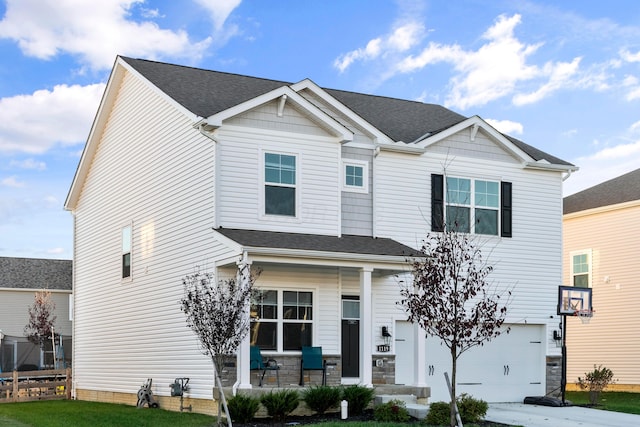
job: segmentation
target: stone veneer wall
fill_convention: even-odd
[[[391,385],[395,384],[395,355],[384,355],[381,354],[373,356],[373,362],[372,383],[375,385]]]
[[[546,395],[553,397],[561,397],[561,388],[562,366],[562,356],[546,356]]]

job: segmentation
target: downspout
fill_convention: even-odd
[[[562,179],[563,182],[567,180],[572,174],[572,170],[568,170],[567,173]]]

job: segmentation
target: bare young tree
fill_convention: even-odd
[[[461,354],[475,346],[481,346],[486,342],[500,335],[507,311],[506,305],[500,305],[500,294],[489,294],[487,278],[494,268],[483,261],[480,250],[471,240],[469,235],[446,229],[442,232],[429,234],[420,251],[423,257],[411,259],[413,282],[402,287],[400,304],[408,315],[408,320],[413,323],[418,323],[428,336],[439,337],[450,351],[452,367],[451,378],[451,426],[456,426],[456,416],[455,407],[457,362]]]
[[[225,411],[228,425],[232,425],[221,383],[220,374],[225,358],[236,353],[238,347],[248,333],[250,324],[249,305],[255,278],[248,264],[243,264],[238,268],[237,277],[216,282],[212,274],[207,273],[188,275],[182,280],[184,288],[184,296],[180,301],[181,309],[186,315],[187,324],[198,336],[202,352],[210,357],[214,366],[214,380],[219,389],[219,395]],[[221,418],[221,408],[218,404],[218,423]]]
[[[28,309],[29,320],[24,329],[24,333],[28,340],[43,349],[46,341],[52,337],[52,330],[54,329],[57,316],[54,315],[55,303],[51,297],[51,292],[45,289],[41,291],[36,292],[34,298],[34,303]]]

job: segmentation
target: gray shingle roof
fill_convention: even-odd
[[[64,290],[72,290],[72,260],[66,260],[41,259],[27,258],[0,257],[0,288],[35,289]]]
[[[121,58],[157,87],[194,114],[201,117],[208,117],[282,86],[289,86],[293,83],[214,71],[126,57]],[[439,105],[393,98],[325,88],[328,93],[393,140],[410,143],[427,134],[436,134],[466,119],[466,117]],[[511,137],[504,135],[535,160],[545,159],[551,163],[570,166],[571,164]]]
[[[638,169],[607,181],[566,197],[563,200],[563,213],[568,214],[585,210],[628,202],[636,200],[640,200],[640,169]]]
[[[410,247],[388,238],[376,238],[364,236],[344,235],[340,237],[334,236],[307,234],[236,229],[217,228],[217,231],[232,240],[244,246],[266,248],[289,249],[330,252],[375,255],[408,257],[416,255],[418,251]]]

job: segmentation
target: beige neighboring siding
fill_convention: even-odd
[[[24,328],[27,324],[29,320],[28,308],[34,304],[34,296],[37,291],[35,290],[0,289],[0,300],[2,304],[2,308],[0,311],[0,329],[5,335],[21,337],[24,336]],[[55,305],[54,315],[56,316],[55,326],[56,332],[66,336],[72,336],[72,323],[69,319],[69,296],[72,291],[51,291],[51,298]]]
[[[637,303],[640,299],[639,272],[637,256],[640,252],[640,205],[619,209],[607,209],[593,210],[591,214],[584,215],[580,213],[564,216],[564,267],[563,284],[570,285],[571,251],[592,250],[592,272],[593,306],[596,312],[589,324],[583,325],[577,318],[567,318],[568,383],[573,383],[586,372],[593,370],[593,366],[602,364],[613,371],[619,387],[626,385],[640,385],[640,341],[638,333],[640,326],[640,313],[637,309]]]
[[[212,240],[213,215],[214,143],[194,129],[190,121],[138,79],[126,73],[95,155],[75,212],[75,291],[74,386],[81,390],[99,390],[135,394],[147,378],[153,378],[154,393],[168,396],[170,383],[177,377],[190,377],[190,397],[211,398],[213,368],[210,360],[200,353],[196,339],[185,323],[185,317],[178,307],[183,293],[181,279],[188,274],[213,270],[214,258],[227,256]],[[133,227],[132,264],[132,280],[121,280],[121,228],[128,224]]]

